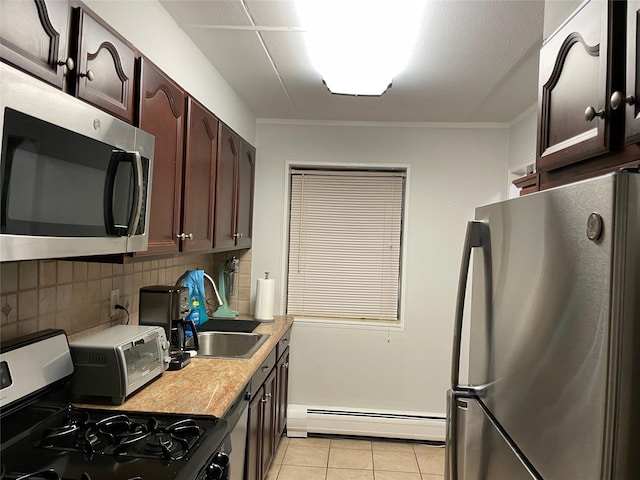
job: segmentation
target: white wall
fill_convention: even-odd
[[[144,55],[156,64],[168,75],[250,143],[255,143],[255,116],[227,83],[213,67],[202,53],[181,29],[157,0],[134,1],[112,0],[85,0],[86,5],[137,48]]]
[[[292,341],[290,403],[315,406],[403,411],[445,414],[445,393],[448,387],[455,299],[463,238],[467,220],[472,220],[475,206],[504,199],[508,149],[508,128],[409,127],[395,126],[303,124],[282,124],[259,121],[257,127],[257,157],[254,216],[254,232],[253,267],[254,291],[256,278],[270,270],[281,284],[285,257],[283,236],[287,201],[285,197],[286,162],[396,163],[409,165],[406,282],[404,294],[406,331],[394,331],[295,324]],[[284,313],[279,291],[276,312]]]
[[[535,164],[536,153],[537,127],[537,105],[534,105],[518,116],[511,124],[509,129],[508,166],[511,169],[528,164]]]
[[[543,39],[547,39],[577,8],[584,0],[545,0],[544,11]]]
[[[536,153],[537,129],[537,105],[533,105],[511,122],[509,130],[508,164],[507,179],[507,184],[509,192],[509,199],[519,195],[519,190],[512,183],[513,180],[533,170],[529,170],[535,167]]]

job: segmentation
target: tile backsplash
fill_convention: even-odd
[[[235,255],[240,261],[235,281],[233,295],[227,297],[229,307],[243,314],[250,314],[251,260],[251,249],[221,253],[150,260],[140,260],[122,265],[116,264],[61,260],[55,259],[0,263],[0,337],[2,341],[49,328],[59,328],[65,330],[70,337],[115,325],[126,323],[127,314],[119,309],[117,317],[109,317],[109,306],[110,292],[115,289],[120,290],[120,303],[128,309],[131,324],[138,324],[139,288],[149,285],[173,285],[186,270],[202,269],[210,275],[218,287],[219,265]]]

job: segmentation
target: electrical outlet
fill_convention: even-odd
[[[118,315],[118,311],[115,306],[120,303],[119,294],[119,289],[115,289],[111,291],[110,298],[110,317],[114,317]]]

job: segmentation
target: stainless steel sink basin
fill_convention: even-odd
[[[266,334],[248,333],[207,331],[198,333],[199,347],[197,357],[218,358],[230,358],[249,359],[262,345],[267,340],[270,335]]]

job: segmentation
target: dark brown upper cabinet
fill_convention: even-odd
[[[226,125],[221,122],[220,126],[216,191],[216,213],[214,239],[214,249],[220,249],[251,248],[254,173],[255,169],[255,149],[242,139]]]
[[[68,92],[129,123],[134,123],[135,66],[136,50],[106,24],[83,7],[71,8],[69,1],[60,0],[2,0],[0,4],[0,54],[5,61],[55,86]]]
[[[640,32],[639,28],[640,18],[640,0],[627,0],[627,32],[626,81],[626,90],[616,91],[612,94],[611,101],[611,107],[624,110],[625,114],[625,139],[627,144],[640,142],[640,74],[639,70],[640,64]]]
[[[213,249],[214,218],[215,214],[215,192],[217,159],[218,119],[202,105],[195,100],[188,97],[188,115],[187,142],[185,156],[182,226],[181,238],[182,242],[181,251],[201,251]]]
[[[540,53],[537,171],[543,172],[561,168],[610,151],[619,146],[621,137],[619,132],[623,121],[619,111],[614,111],[610,105],[610,98],[613,92],[621,88],[624,81],[624,2],[604,2],[594,0],[584,3],[544,44]]]
[[[0,4],[0,55],[3,60],[61,89],[63,88],[66,70],[75,68],[75,60],[68,55],[68,41],[70,10],[69,1],[51,1],[37,0],[33,1],[19,0],[2,0]]]
[[[140,61],[140,76],[141,80],[139,114],[139,125],[141,129],[155,136],[155,148],[152,180],[148,254],[174,253],[179,251],[180,242],[182,185],[183,173],[184,139],[186,111],[186,94],[180,87],[143,56]]]
[[[136,54],[135,49],[100,20],[94,17],[82,8],[75,8],[74,13],[74,23],[77,33],[76,42],[77,48],[74,92],[76,96],[100,108],[129,123],[134,123],[135,61]]]
[[[140,128],[154,135],[156,139],[152,183],[149,241],[147,254],[161,254],[213,250],[214,209],[219,127],[217,117],[195,100],[147,59],[143,57],[140,61],[141,90],[140,95]]]
[[[239,136],[221,121],[219,130],[218,159],[216,186],[216,206],[214,240],[214,248],[222,249],[235,247],[235,217],[234,213],[236,208],[235,191],[235,169],[240,156],[241,141]]]
[[[236,229],[236,246],[239,248],[250,248],[252,243],[253,206],[255,175],[255,163],[256,149],[243,139],[241,145],[241,152],[238,164],[237,198]]]

